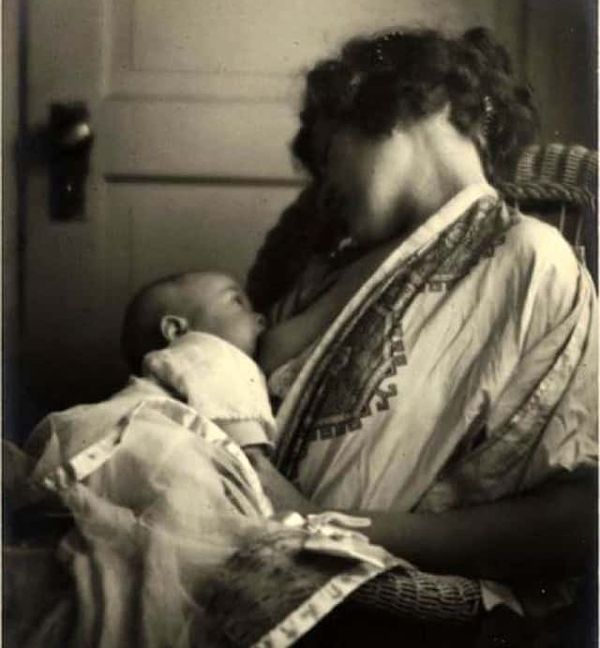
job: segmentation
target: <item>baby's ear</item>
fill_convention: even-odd
[[[174,315],[166,315],[161,318],[160,327],[163,338],[170,343],[185,333],[189,330],[189,325],[186,318]]]

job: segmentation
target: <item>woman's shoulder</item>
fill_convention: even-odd
[[[572,247],[557,228],[536,217],[516,212],[515,217],[515,223],[509,230],[506,237],[511,256],[516,258],[521,269],[538,272],[550,273],[565,279],[576,279],[579,275],[579,262]]]

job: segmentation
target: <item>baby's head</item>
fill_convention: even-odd
[[[209,333],[224,339],[251,356],[254,354],[258,337],[264,328],[264,319],[254,311],[244,291],[234,279],[226,275],[214,272],[189,272],[160,279],[141,289],[134,297],[127,308],[122,328],[121,347],[126,360],[134,373],[140,373],[142,359],[146,353],[163,348],[179,336],[189,331],[199,331]]]

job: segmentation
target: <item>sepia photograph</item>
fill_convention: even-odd
[[[595,0],[2,0],[2,647],[18,648],[598,648],[598,6]]]

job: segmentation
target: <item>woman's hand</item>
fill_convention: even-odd
[[[275,511],[295,511],[305,515],[319,512],[320,508],[309,500],[290,482],[280,473],[260,446],[250,446],[243,449],[256,472],[266,494],[271,501]]]

